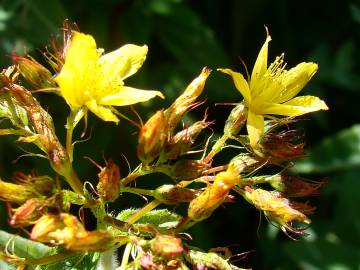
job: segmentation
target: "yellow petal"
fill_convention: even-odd
[[[92,112],[100,118],[105,121],[110,121],[118,123],[119,121],[118,117],[112,113],[111,109],[110,109],[100,105],[100,106],[97,104],[95,100],[92,100],[88,102],[87,101],[86,105],[91,112]]]
[[[111,95],[105,96],[99,100],[98,104],[106,105],[121,106],[135,104],[135,103],[147,101],[157,96],[164,98],[163,94],[160,91],[142,90],[125,86],[123,86],[119,88],[119,89],[116,93]]]
[[[310,63],[302,62],[295,67],[286,72],[282,81],[282,84],[285,88],[281,91],[276,99],[273,99],[274,103],[282,103],[287,101],[296,96],[304,87],[309,81],[316,72],[318,68],[317,64],[309,62]]]
[[[269,34],[267,32],[267,36],[265,42],[262,47],[259,53],[252,72],[251,79],[250,87],[252,88],[254,83],[256,84],[256,83],[259,79],[265,72],[267,69],[268,48],[268,44],[271,40],[271,38]]]
[[[264,118],[262,115],[256,114],[249,110],[248,113],[247,125],[247,129],[249,137],[251,147],[255,147],[261,136],[264,132]]]
[[[244,98],[247,103],[250,104],[251,100],[250,90],[249,87],[248,83],[243,76],[243,75],[237,72],[235,72],[230,69],[216,69],[231,76],[234,82],[235,86],[240,92]]]
[[[323,101],[317,97],[313,96],[301,96],[294,98],[287,102],[282,104],[266,104],[261,112],[263,114],[269,114],[289,116],[297,116],[316,111],[321,110],[328,110],[328,108],[324,101]]]
[[[110,80],[119,79],[123,80],[137,72],[142,65],[146,58],[148,48],[146,45],[142,46],[139,46],[131,44],[127,44],[116,50],[112,52],[106,54],[100,57],[99,62],[101,72]]]
[[[77,107],[81,107],[84,103],[85,98],[83,94],[84,90],[92,83],[88,83],[92,80],[96,63],[101,53],[96,48],[96,44],[94,39],[92,36],[77,32],[74,33],[69,46],[66,51],[65,63],[62,68],[61,72],[57,76],[55,80],[59,86],[61,94],[70,106]]]

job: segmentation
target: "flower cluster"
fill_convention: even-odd
[[[230,202],[249,203],[262,212],[270,221],[291,238],[298,238],[305,234],[305,228],[298,224],[309,225],[309,216],[315,209],[308,204],[293,200],[300,197],[318,195],[322,183],[308,180],[293,174],[289,170],[295,159],[304,155],[304,136],[289,126],[295,121],[295,117],[311,112],[328,109],[324,101],[314,96],[296,96],[309,81],[318,69],[317,64],[304,62],[286,71],[283,55],[276,57],[274,62],[268,66],[268,45],[271,39],[268,33],[255,63],[251,76],[247,79],[239,73],[225,67],[218,70],[231,76],[243,99],[233,109],[225,122],[223,131],[213,145],[209,128],[214,121],[208,121],[206,111],[204,118],[184,127],[182,121],[189,111],[203,103],[198,100],[205,88],[205,84],[212,71],[205,66],[200,73],[168,107],[156,111],[144,124],[140,124],[136,153],[140,161],[136,169],[123,177],[115,161],[109,158],[103,167],[92,161],[99,169],[96,186],[79,176],[73,162],[74,143],[73,132],[79,122],[90,111],[102,120],[118,123],[120,117],[126,117],[113,106],[125,106],[147,101],[157,97],[165,98],[161,92],[152,90],[142,90],[127,86],[123,82],[138,71],[145,60],[149,47],[127,44],[112,52],[105,54],[98,48],[92,36],[64,27],[64,44],[44,53],[49,69],[30,57],[13,56],[14,64],[0,73],[0,117],[8,120],[8,125],[0,130],[0,135],[16,135],[20,143],[33,143],[41,152],[32,155],[47,158],[54,175],[44,175],[17,173],[12,182],[0,180],[0,200],[5,201],[9,208],[11,226],[31,231],[29,235],[32,241],[44,243],[49,246],[62,246],[54,255],[36,259],[18,257],[16,253],[10,255],[0,252],[0,257],[10,263],[17,264],[20,270],[27,265],[48,264],[82,253],[92,252],[102,255],[97,264],[101,265],[107,256],[115,256],[111,251],[124,245],[121,269],[189,269],[190,264],[193,269],[238,269],[226,258],[215,251],[205,252],[193,247],[190,240],[182,237],[183,233],[192,226],[207,219],[222,205]],[[52,117],[37,100],[32,90],[51,91],[63,97],[70,108],[66,126],[66,141],[64,146],[57,136]],[[119,216],[113,216],[110,203],[122,199],[124,193],[132,193],[154,199],[141,209],[121,209]],[[161,173],[172,179],[171,184],[155,185],[154,189],[142,189],[130,184],[141,180],[143,175]],[[239,152],[224,164],[216,164],[214,158],[226,147],[229,140],[241,146]],[[187,213],[181,217],[176,210],[154,209],[162,204],[167,205],[187,204]],[[96,230],[88,230],[83,218],[84,208],[96,218],[97,226]],[[73,212],[73,204],[80,208],[79,215]],[[29,89],[22,85],[19,77],[26,81]],[[273,175],[268,174],[267,166],[272,166]],[[240,132],[246,123],[247,134]],[[116,260],[112,260],[113,265],[109,269],[116,269]],[[208,138],[204,141],[198,138],[200,134]]]

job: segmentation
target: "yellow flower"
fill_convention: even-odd
[[[220,71],[229,74],[232,78],[236,87],[240,92],[244,98],[244,104],[248,107],[247,124],[247,129],[249,136],[251,146],[255,147],[260,138],[264,132],[264,116],[268,115],[297,116],[311,112],[321,110],[327,110],[328,108],[325,102],[314,96],[303,96],[295,97],[308,82],[318,69],[317,64],[309,62],[303,62],[294,67],[289,70],[285,70],[286,63],[283,61],[284,55],[278,56],[271,65],[267,68],[268,46],[271,38],[268,34],[266,40],[260,51],[248,82],[241,73],[235,72],[230,69],[217,69]]]
[[[148,49],[146,45],[142,46],[138,46],[131,44],[127,44],[112,52],[102,55],[103,49],[97,49],[95,41],[92,36],[77,32],[74,32],[70,43],[65,53],[65,62],[60,72],[55,79],[60,89],[61,94],[72,109],[76,109],[86,107],[103,120],[118,122],[118,118],[113,114],[111,106],[124,106],[146,101],[156,96],[164,97],[159,91],[147,91],[125,86],[123,80],[134,74],[142,65],[146,57]]]

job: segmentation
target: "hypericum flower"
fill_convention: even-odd
[[[93,37],[79,32],[74,32],[68,47],[65,52],[65,62],[60,72],[55,79],[60,89],[61,94],[72,109],[86,107],[103,120],[108,121],[118,122],[118,118],[113,114],[111,106],[124,106],[146,101],[156,96],[164,97],[160,91],[147,91],[125,86],[123,80],[134,74],[142,65],[146,57],[148,49],[146,45],[142,46],[138,46],[131,44],[127,44],[112,52],[102,55],[103,49],[97,49],[95,41]]]
[[[296,116],[315,111],[322,110],[327,110],[328,108],[325,102],[314,96],[303,96],[295,97],[308,82],[318,69],[317,64],[310,62],[303,62],[294,67],[289,70],[285,70],[284,53],[280,56],[276,57],[275,61],[267,68],[268,47],[271,37],[267,34],[267,38],[260,51],[254,66],[251,76],[248,81],[241,74],[230,69],[217,69],[220,71],[229,74],[232,78],[236,87],[240,92],[244,98],[244,104],[248,107],[247,124],[247,129],[249,136],[251,146],[254,147],[264,132],[264,116],[269,115]]]

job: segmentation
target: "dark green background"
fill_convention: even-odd
[[[258,212],[238,197],[236,204],[228,205],[216,211],[212,218],[193,228],[191,234],[194,239],[193,244],[206,249],[219,246],[229,246],[234,254],[250,251],[246,259],[238,260],[237,265],[257,269],[324,269],[335,270],[360,269],[360,211],[358,207],[360,200],[360,127],[359,123],[360,77],[360,1],[264,1],[217,1],[153,0],[113,1],[1,0],[0,5],[0,63],[3,68],[11,63],[10,56],[14,50],[21,53],[27,52],[39,58],[41,50],[48,44],[52,35],[57,35],[64,19],[76,22],[82,32],[91,33],[96,39],[99,46],[110,52],[125,43],[146,44],[150,47],[148,57],[143,68],[126,83],[137,88],[162,90],[167,99],[136,106],[143,119],[147,119],[156,109],[168,105],[200,71],[204,65],[212,68],[227,67],[243,71],[239,58],[243,59],[250,70],[265,39],[265,25],[269,28],[273,40],[270,44],[270,60],[284,51],[289,68],[302,61],[316,61],[319,65],[319,71],[302,93],[316,95],[325,100],[331,111],[308,115],[301,125],[306,134],[307,148],[311,156],[298,162],[295,168],[298,172],[317,180],[327,179],[327,183],[320,197],[310,199],[318,208],[308,231],[310,235],[302,241],[295,242],[287,238],[260,216]],[[111,157],[122,166],[122,176],[127,174],[126,156],[133,169],[137,163],[134,151],[136,143],[136,129],[124,120],[118,126],[105,124],[94,117],[90,117],[91,138],[88,142],[78,145],[75,164],[82,178],[94,181],[97,171],[92,164],[81,157],[88,156],[101,163],[102,156]],[[195,110],[187,120],[203,118],[205,107],[209,106],[209,119],[216,119],[215,132],[220,131],[231,106],[214,106],[215,103],[237,102],[242,99],[227,77],[214,71],[208,80],[203,98],[207,98],[207,105]],[[10,179],[13,172],[20,169],[29,172],[34,166],[39,173],[49,173],[47,162],[24,157],[14,164],[13,160],[22,153],[19,143],[14,146],[12,137],[2,137],[0,141],[0,174],[3,179]],[[68,108],[62,99],[49,94],[41,94],[41,103],[52,113],[57,124],[59,137],[64,138],[64,125]],[[166,180],[161,174],[138,182],[156,186]],[[135,203],[140,206],[145,202],[130,196],[131,200],[120,200],[120,207],[128,207]],[[120,108],[121,112],[135,118],[128,108]],[[3,211],[1,220],[2,226],[6,226],[6,215]]]

